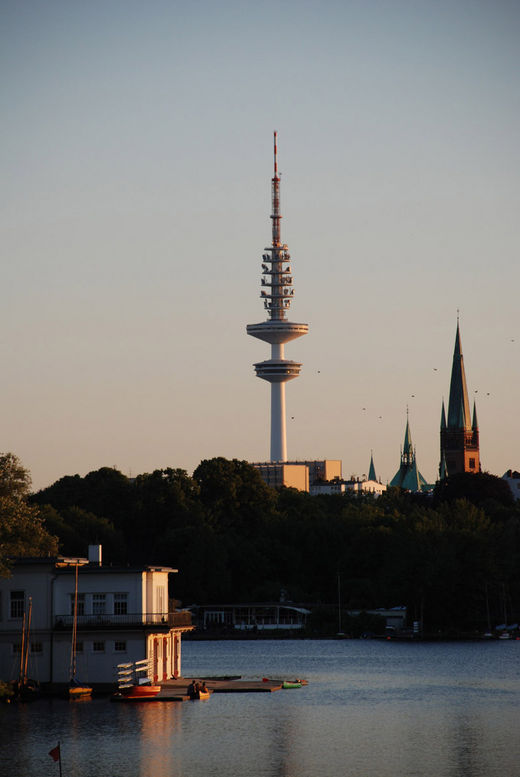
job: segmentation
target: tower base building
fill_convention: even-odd
[[[342,464],[341,460],[303,460],[305,461],[271,462],[251,463],[259,472],[267,485],[274,488],[289,487],[309,492],[314,484],[341,480]]]

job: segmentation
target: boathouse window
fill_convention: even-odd
[[[12,644],[12,650],[13,654],[20,654],[21,652],[21,643],[19,642]]]
[[[114,645],[115,652],[126,652],[127,646],[127,645],[126,641],[116,641],[115,640]]]
[[[41,642],[31,642],[31,653],[34,654],[39,654],[43,653],[43,646]]]
[[[10,591],[10,618],[22,618],[25,610],[25,591]]]
[[[105,650],[105,642],[103,641],[94,641],[93,644],[93,652],[104,652]]]
[[[92,601],[92,611],[94,615],[99,615],[105,613],[106,599],[106,594],[102,593],[94,593]]]
[[[83,653],[84,647],[83,642],[78,641],[77,643],[76,641],[76,653]]]
[[[128,593],[114,593],[114,615],[126,615],[128,611]]]
[[[85,593],[78,593],[77,604],[77,615],[81,616],[85,614]],[[70,602],[70,615],[74,615],[74,594],[69,594]]]

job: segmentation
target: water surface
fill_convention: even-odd
[[[262,694],[213,694],[208,702],[114,705],[103,699],[75,703],[59,700],[44,700],[28,705],[5,705],[0,709],[2,754],[0,775],[23,777],[58,774],[58,767],[46,753],[61,739],[63,756],[63,777],[245,777],[316,777],[317,773],[332,777],[515,777],[520,774],[520,642],[420,643],[350,640],[296,641],[190,642],[183,643],[183,674],[198,676],[238,674],[245,678],[308,678],[309,685],[301,689]]]

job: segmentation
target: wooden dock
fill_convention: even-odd
[[[192,679],[196,681],[205,680],[207,689],[212,693],[271,693],[282,689],[283,680],[243,680],[239,678],[222,679],[202,678],[179,678],[161,682],[161,692],[155,696],[135,699],[122,696],[114,696],[110,699],[115,702],[129,703],[180,702],[191,701],[187,693],[187,688]],[[307,685],[306,681],[302,681],[302,685]]]

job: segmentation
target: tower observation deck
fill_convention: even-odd
[[[284,344],[308,333],[308,325],[287,321],[287,316],[294,294],[293,281],[288,246],[281,241],[280,184],[277,159],[277,133],[274,131],[274,172],[271,189],[272,197],[272,245],[264,249],[262,259],[261,298],[267,311],[268,319],[260,323],[247,325],[247,333],[270,344],[271,348],[271,359],[254,364],[256,375],[271,384],[271,437],[270,460],[274,462],[287,462],[285,398],[285,383],[299,376],[301,363],[285,359]]]

